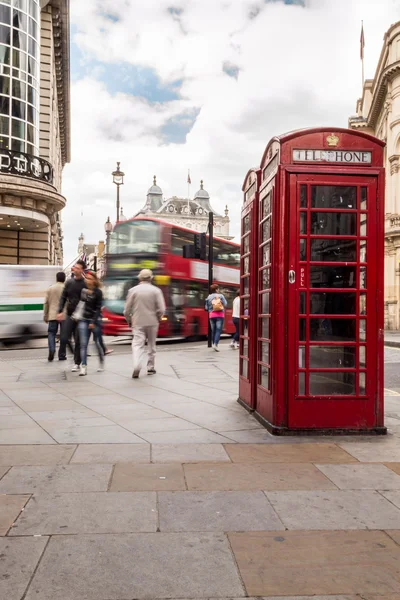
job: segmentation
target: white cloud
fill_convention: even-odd
[[[385,30],[400,17],[400,0],[306,0],[306,8],[261,0],[98,0],[72,0],[71,8],[75,42],[87,60],[95,59],[106,64],[107,68],[72,84],[72,163],[65,168],[64,191],[69,203],[63,214],[66,260],[74,257],[78,235],[83,232],[88,243],[103,238],[103,225],[108,215],[114,216],[115,190],[110,175],[118,159],[126,175],[125,184],[120,193],[125,214],[130,216],[143,204],[154,173],[165,195],[185,195],[187,168],[191,169],[193,189],[203,177],[215,208],[221,212],[227,202],[230,206],[233,232],[238,235],[242,181],[249,167],[258,164],[269,137],[296,128],[317,125],[346,125],[361,90],[361,66],[359,56],[360,23],[363,18],[366,41],[366,77],[373,77]],[[125,93],[112,93],[100,79],[121,62],[154,70],[165,85],[182,78],[181,99],[162,104],[150,103]],[[173,118],[192,114],[197,109],[201,110],[184,144],[165,144],[160,129]],[[237,80],[223,71],[226,64],[240,69]]]

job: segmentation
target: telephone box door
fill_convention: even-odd
[[[288,428],[347,428],[362,429],[373,426],[376,420],[377,362],[377,349],[378,339],[376,305],[377,273],[376,267],[377,227],[377,177],[326,175],[290,175],[289,269],[288,278],[288,372],[294,375],[288,380]]]

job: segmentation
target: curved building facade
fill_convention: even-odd
[[[24,0],[12,1],[0,0],[0,53],[1,69],[0,100],[0,140],[1,148],[37,155],[39,147],[39,78],[40,44],[40,8],[37,0]]]
[[[62,264],[63,256],[61,218],[61,211],[65,204],[65,199],[61,194],[61,180],[63,167],[70,157],[69,86],[69,0],[0,0],[0,264]]]

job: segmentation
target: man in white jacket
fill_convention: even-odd
[[[166,307],[163,295],[160,289],[152,284],[153,275],[152,271],[148,269],[144,269],[138,274],[139,284],[129,290],[126,301],[124,311],[124,315],[128,323],[132,327],[133,333],[132,345],[133,365],[133,378],[138,378],[142,367],[145,350],[146,340],[148,344],[148,351],[147,374],[151,375],[156,373],[155,366],[156,340],[160,321],[165,311]]]

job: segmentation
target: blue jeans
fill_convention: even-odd
[[[214,345],[218,345],[222,331],[223,327],[224,319],[223,317],[217,317],[215,318],[210,318],[211,329],[212,333],[212,342]]]
[[[54,354],[56,349],[56,337],[58,330],[59,322],[56,320],[50,320],[48,323],[48,344],[49,352],[50,352]]]
[[[82,365],[87,365],[87,351],[89,340],[90,335],[90,331],[89,326],[91,322],[84,319],[79,322],[78,326],[79,328],[80,348],[81,360]],[[103,363],[104,359],[104,354],[100,343],[99,334],[100,329],[95,327],[93,331],[94,341],[98,352],[100,363]]]
[[[233,341],[237,343],[239,342],[239,333],[240,319],[234,316],[232,320],[235,327],[235,332],[233,336]]]
[[[55,353],[56,347],[56,337],[58,330],[59,325],[60,327],[60,337],[63,338],[65,326],[63,321],[59,322],[56,320],[50,320],[48,323],[48,344],[49,352]],[[62,355],[61,350],[61,345],[60,347],[59,354],[59,359]]]

